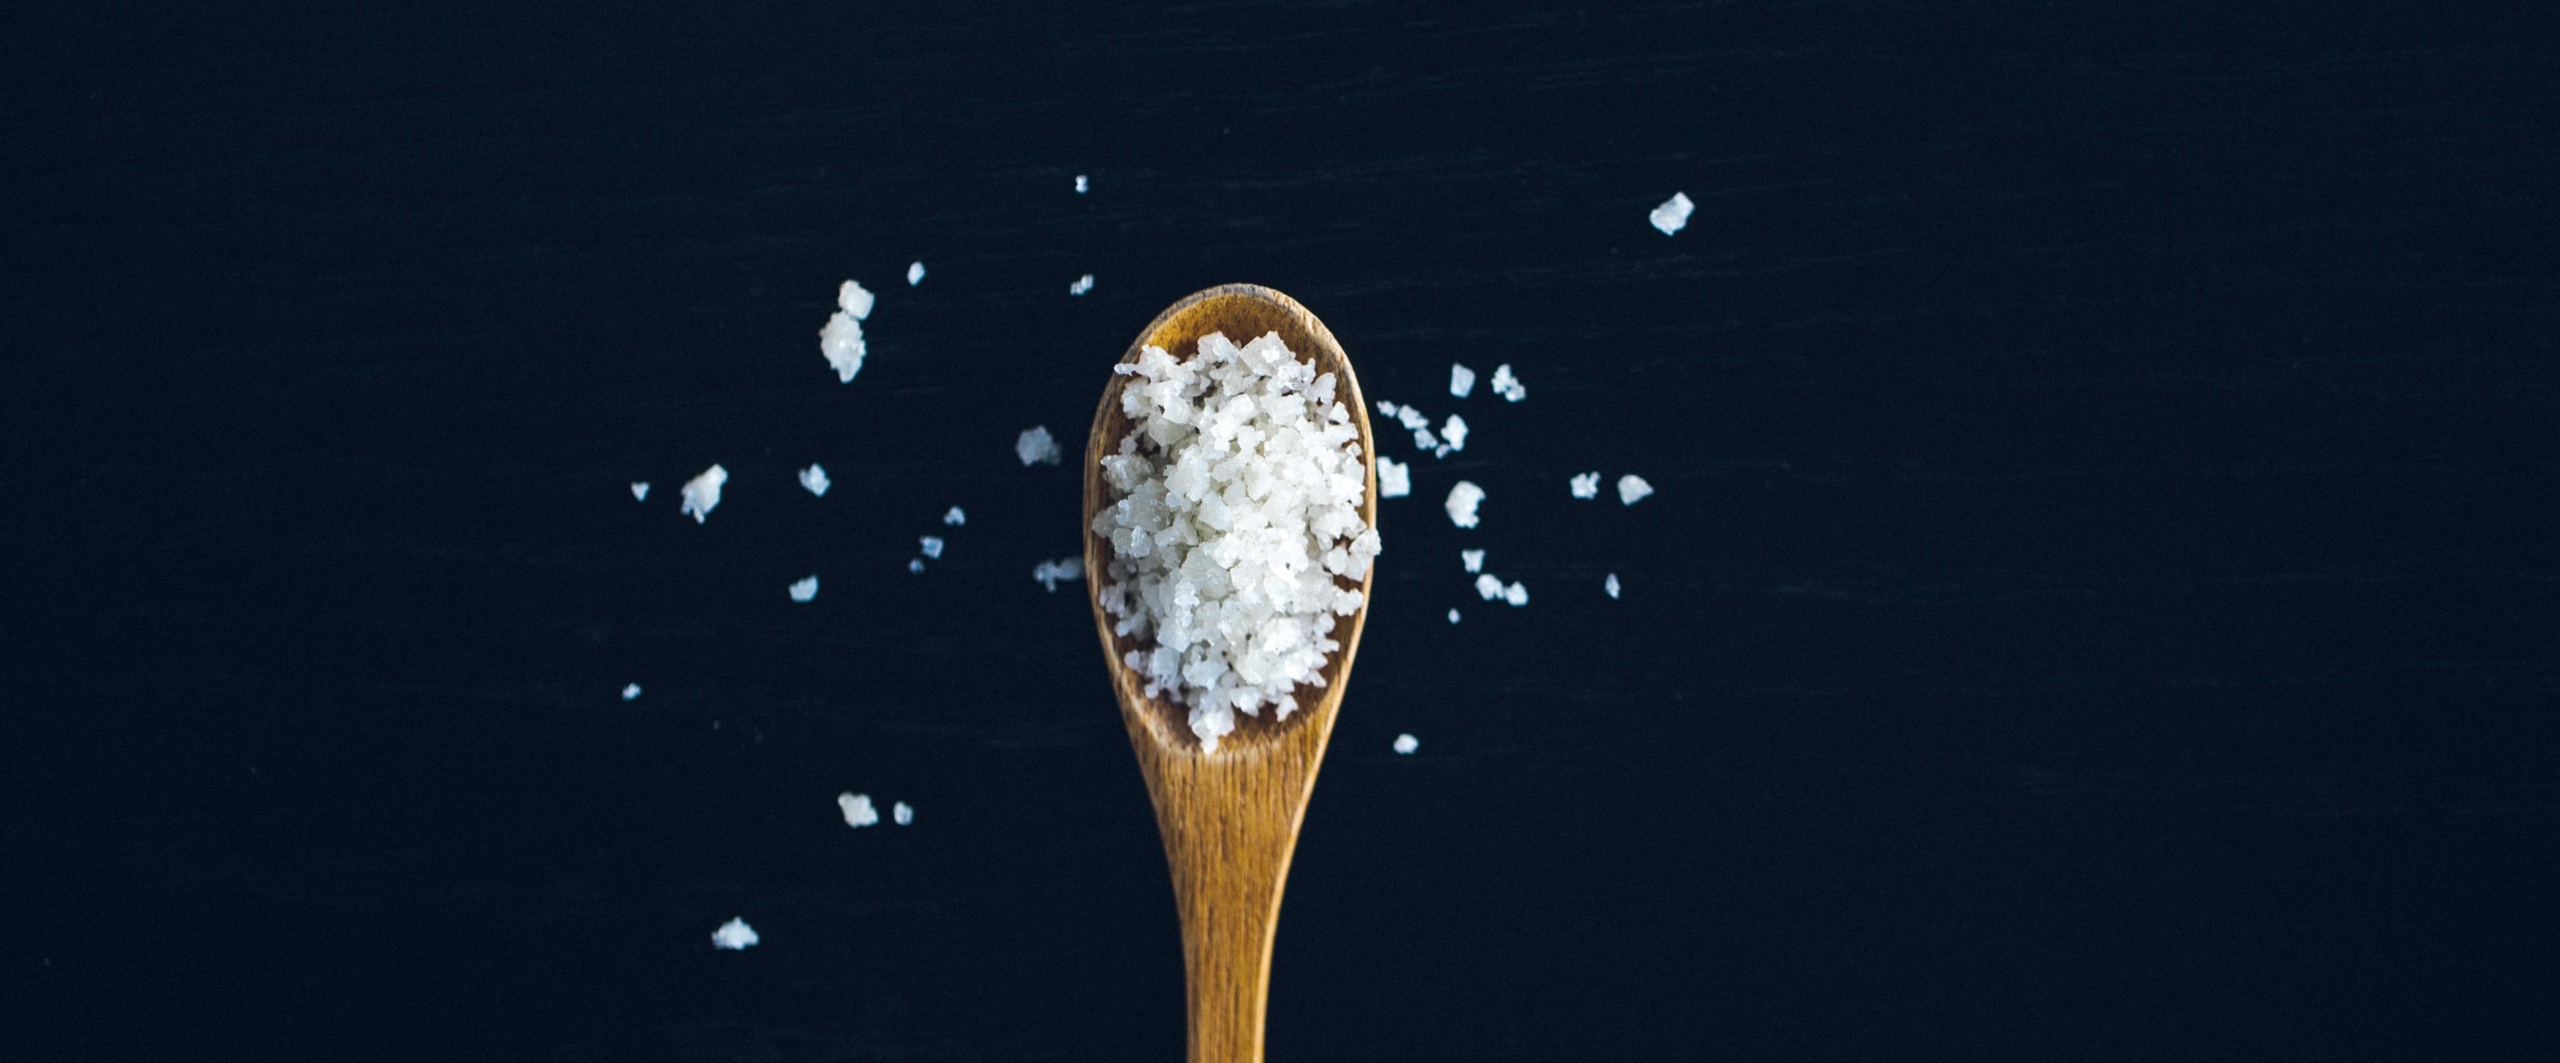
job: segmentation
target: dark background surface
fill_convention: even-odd
[[[180,13],[99,6],[5,11],[13,564],[23,631],[5,699],[0,1057],[1167,1060],[1181,1053],[1180,953],[1160,850],[1080,598],[1026,577],[1076,547],[1074,466],[1022,469],[1009,444],[1034,422],[1078,442],[1108,365],[1157,308],[1200,286],[1249,279],[1297,295],[1340,335],[1372,396],[1468,415],[1476,435],[1383,509],[1386,550],[1359,668],[1302,841],[1279,934],[1268,1043],[1275,1060],[2532,1058],[2555,1052],[2560,820],[2560,483],[2549,58],[2531,24],[2396,5],[1713,3],[1494,11],[1467,4],[1054,8],[467,4]],[[881,292],[864,374],[839,386],[813,336],[846,276]],[[1455,555],[1477,545],[1534,596],[1518,611],[1475,601]],[[1518,367],[1527,402],[1446,396],[1450,361]],[[1661,493],[1632,509],[1566,497],[1580,470],[1643,473]],[[842,789],[917,805],[915,827],[847,831],[831,800]],[[676,514],[677,486],[714,461],[735,477],[706,526]],[[1437,500],[1462,475],[1490,490],[1481,530],[1452,529]],[[972,517],[925,575],[903,565],[951,504]],[[1675,189],[1699,207],[1675,239],[1644,220]],[[716,953],[707,935],[735,915],[765,943]],[[822,500],[791,482],[813,460],[838,481]],[[815,571],[824,593],[797,607],[782,587]]]

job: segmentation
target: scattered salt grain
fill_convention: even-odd
[[[1621,585],[1619,579],[1615,573],[1609,573],[1604,582],[1604,591],[1612,599],[1619,599],[1621,592]]]
[[[1441,434],[1446,449],[1440,453],[1444,457],[1446,452],[1462,451],[1470,428],[1460,416],[1453,414],[1447,418],[1442,427]]]
[[[921,559],[911,559],[908,564],[908,571],[912,573],[920,573],[924,571],[925,565]]]
[[[920,260],[911,263],[906,272],[906,278],[911,287],[918,286],[926,274],[926,267]]]
[[[1436,451],[1445,456],[1445,451],[1440,449],[1442,444],[1427,427],[1414,430],[1415,445],[1418,450],[1431,451]]]
[[[1397,417],[1400,424],[1408,430],[1426,430],[1429,422],[1427,416],[1417,408],[1405,405],[1394,410],[1392,415]]]
[[[1380,498],[1392,498],[1409,496],[1411,490],[1410,466],[1382,455],[1376,458]]]
[[[636,699],[642,695],[642,688],[638,683],[627,684],[621,692],[622,700],[628,702]]]
[[[837,800],[845,821],[849,827],[860,828],[876,825],[880,817],[868,795],[848,792],[839,795]]]
[[[1501,580],[1490,574],[1479,575],[1474,585],[1481,598],[1488,601],[1496,600],[1504,595],[1504,585]]]
[[[1481,571],[1486,551],[1479,549],[1468,549],[1461,552],[1464,571],[1471,573],[1476,573]]]
[[[1506,602],[1515,607],[1524,606],[1528,603],[1529,597],[1524,585],[1515,581],[1504,590],[1503,597]]]
[[[1597,497],[1599,490],[1600,473],[1595,471],[1571,476],[1569,484],[1572,497],[1579,499],[1593,499]]]
[[[1411,755],[1418,750],[1419,742],[1413,735],[1406,733],[1397,735],[1392,744],[1393,751],[1402,755]]]
[[[1080,194],[1085,193],[1089,191],[1089,183],[1086,175],[1077,175],[1074,184],[1074,191]]]
[[[1455,608],[1451,608],[1447,613],[1448,622],[1452,624],[1456,624],[1460,622],[1460,612]]]
[[[966,524],[966,515],[961,507],[953,506],[942,516],[942,523],[951,526],[961,526]]]
[[[1070,557],[1051,561],[1042,561],[1035,568],[1032,578],[1042,583],[1049,592],[1054,593],[1059,582],[1080,579],[1085,574],[1081,558]]]
[[[831,482],[822,466],[814,463],[807,468],[799,471],[798,480],[803,487],[815,496],[823,496],[831,486]]]
[[[1061,452],[1059,446],[1044,425],[1037,425],[1020,433],[1015,446],[1016,453],[1022,464],[1027,467],[1036,463],[1056,465],[1061,461]]]
[[[693,515],[698,524],[704,523],[709,512],[720,504],[722,487],[729,476],[722,466],[715,464],[685,484],[682,490],[681,513]]]
[[[944,548],[944,540],[935,536],[922,536],[920,540],[920,550],[927,559],[940,559]]]
[[[855,281],[846,280],[840,288],[837,311],[832,314],[821,331],[821,349],[829,365],[836,370],[842,383],[849,383],[861,371],[867,350],[860,323],[872,309],[875,297]]]
[[[1069,290],[1070,296],[1081,296],[1091,291],[1095,286],[1095,276],[1089,273],[1083,275],[1076,281],[1071,283]]]
[[[892,817],[895,824],[901,826],[911,825],[914,819],[914,809],[905,802],[897,802],[893,804]]]
[[[1675,234],[1685,226],[1695,206],[1682,192],[1675,192],[1673,196],[1652,210],[1649,215],[1650,224],[1667,236]]]
[[[792,601],[803,603],[812,601],[818,592],[818,576],[812,575],[791,583],[788,589]]]
[[[741,918],[734,918],[718,928],[712,936],[715,948],[726,950],[742,950],[759,943],[760,938],[756,931]]]
[[[1209,755],[1243,716],[1271,707],[1283,721],[1297,706],[1294,693],[1300,685],[1323,685],[1321,669],[1339,645],[1332,637],[1338,616],[1355,613],[1364,603],[1363,592],[1343,584],[1367,576],[1381,544],[1360,514],[1370,469],[1350,411],[1335,397],[1339,379],[1293,353],[1275,332],[1238,345],[1220,333],[1199,338],[1197,355],[1186,362],[1153,345],[1114,371],[1127,379],[1119,397],[1131,424],[1115,455],[1099,459],[1114,501],[1094,517],[1090,531],[1109,540],[1113,555],[1099,604],[1132,643],[1124,663],[1147,681],[1146,692],[1189,707],[1188,726]]]
[[[1462,364],[1452,363],[1449,389],[1451,396],[1463,399],[1469,397],[1476,380],[1476,372]]]
[[[1631,506],[1640,500],[1654,493],[1654,489],[1642,478],[1633,474],[1626,474],[1617,481],[1617,489],[1623,505]]]
[[[1524,383],[1513,374],[1511,367],[1507,363],[1498,366],[1490,382],[1491,389],[1506,400],[1515,403],[1525,399],[1526,392]]]
[[[1375,405],[1381,415],[1392,417],[1398,416],[1399,405],[1385,400],[1379,400]]]
[[[1473,528],[1478,526],[1478,508],[1486,493],[1482,488],[1469,481],[1462,480],[1453,486],[1446,498],[1444,506],[1453,524],[1460,528]]]
[[[651,485],[647,482],[633,482],[630,486],[635,500],[645,501]]]

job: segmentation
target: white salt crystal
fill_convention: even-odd
[[[812,575],[791,583],[788,589],[792,601],[805,603],[813,600],[818,591],[818,576]]]
[[[1449,451],[1462,451],[1470,428],[1460,416],[1453,414],[1447,418],[1442,427],[1441,435]]]
[[[1569,484],[1572,497],[1579,499],[1593,499],[1597,497],[1599,489],[1600,472],[1594,471],[1571,476]]]
[[[1480,572],[1485,556],[1485,551],[1481,549],[1462,550],[1462,563],[1466,572],[1473,573]]]
[[[1623,505],[1630,506],[1655,492],[1644,479],[1633,474],[1628,474],[1621,477],[1617,483],[1617,489]]]
[[[880,817],[868,795],[846,792],[839,795],[838,803],[848,827],[861,828],[877,824]]]
[[[1447,613],[1448,622],[1452,624],[1456,624],[1460,622],[1460,612],[1455,608],[1451,608]]]
[[[1468,397],[1476,381],[1476,372],[1462,364],[1452,363],[1449,390],[1451,395],[1462,399]]]
[[[1054,594],[1059,582],[1081,579],[1085,573],[1082,558],[1070,557],[1051,561],[1042,561],[1035,568],[1032,578],[1042,583],[1047,590]]]
[[[621,692],[622,700],[627,702],[637,699],[642,693],[642,688],[638,683],[627,684]]]
[[[1619,599],[1621,592],[1621,585],[1619,579],[1615,573],[1609,573],[1604,582],[1604,591],[1611,599]]]
[[[931,536],[924,536],[919,538],[921,551],[926,558],[938,560],[941,556],[944,548],[944,540],[939,537]]]
[[[911,559],[908,565],[908,570],[912,573],[920,573],[924,571],[925,565],[921,559]]]
[[[840,288],[837,311],[832,314],[821,331],[821,348],[827,361],[839,374],[840,382],[849,383],[861,370],[867,350],[861,324],[873,307],[874,296],[855,282],[847,279]]]
[[[1685,226],[1694,208],[1693,203],[1682,192],[1675,192],[1673,196],[1652,210],[1649,215],[1650,224],[1667,236],[1675,234]]]
[[[1417,449],[1428,451],[1433,450],[1441,446],[1439,441],[1427,427],[1414,430],[1414,438]]]
[[[1015,447],[1016,453],[1022,464],[1027,467],[1036,463],[1056,465],[1062,460],[1059,446],[1044,425],[1037,425],[1019,434]]]
[[[680,513],[693,515],[699,525],[705,521],[709,512],[720,503],[722,487],[729,475],[722,466],[715,464],[683,486]]]
[[[633,482],[630,486],[633,497],[637,500],[645,501],[651,485],[647,482]]]
[[[911,825],[914,819],[914,809],[905,802],[897,802],[893,804],[892,817],[895,824],[901,826]]]
[[[741,918],[734,918],[716,929],[712,937],[716,949],[731,950],[742,950],[759,943],[760,938],[756,931]]]
[[[961,526],[966,524],[966,515],[961,507],[953,506],[942,516],[942,522],[947,525],[954,526]]]
[[[1528,604],[1529,597],[1524,585],[1515,581],[1506,588],[1503,593],[1504,600],[1509,604],[1516,607]]]
[[[841,310],[858,320],[866,320],[876,301],[876,297],[856,281],[848,280],[840,287],[839,304]]]
[[[1074,191],[1080,194],[1088,192],[1089,188],[1088,180],[1086,175],[1077,175],[1074,184]]]
[[[1394,413],[1402,427],[1411,430],[1426,430],[1429,423],[1427,416],[1416,407],[1406,406],[1397,409]]]
[[[1501,598],[1504,593],[1504,586],[1501,580],[1490,574],[1479,575],[1474,585],[1476,590],[1483,599],[1489,601]]]
[[[911,263],[906,272],[906,278],[911,287],[918,286],[926,274],[926,267],[920,260]]]
[[[1076,281],[1071,283],[1069,291],[1071,296],[1080,296],[1089,292],[1095,287],[1095,276],[1089,273],[1083,275]]]
[[[1397,404],[1384,400],[1380,400],[1374,404],[1381,415],[1392,417],[1399,417],[1399,408]]]
[[[1411,492],[1410,466],[1382,455],[1376,458],[1380,498],[1407,497]]]
[[[1490,382],[1490,387],[1494,392],[1510,402],[1518,402],[1525,399],[1525,386],[1521,380],[1513,374],[1511,367],[1506,363],[1498,366]]]
[[[798,478],[801,485],[813,495],[823,497],[832,484],[821,465],[814,463],[810,466],[798,472]]]
[[[1419,743],[1415,736],[1408,733],[1400,734],[1394,739],[1392,747],[1395,753],[1409,756],[1418,750]]]
[[[1148,694],[1187,706],[1189,728],[1210,755],[1242,716],[1270,708],[1284,721],[1296,707],[1296,688],[1321,683],[1338,617],[1358,612],[1365,595],[1351,584],[1369,573],[1380,542],[1360,512],[1371,470],[1348,408],[1335,398],[1342,381],[1298,356],[1273,332],[1239,346],[1220,333],[1200,337],[1197,355],[1185,362],[1154,346],[1114,370],[1127,380],[1119,394],[1131,428],[1114,455],[1099,459],[1114,501],[1097,513],[1089,529],[1112,543],[1112,560],[1099,603],[1131,646],[1123,663],[1146,680]]]
[[[1444,506],[1453,524],[1460,528],[1475,528],[1478,524],[1478,509],[1487,492],[1470,481],[1461,480],[1453,486],[1446,498]]]

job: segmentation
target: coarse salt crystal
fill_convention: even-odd
[[[838,802],[845,821],[849,827],[860,828],[876,825],[880,818],[869,795],[846,792],[839,795]]]
[[[1451,396],[1463,399],[1468,397],[1476,381],[1476,372],[1462,364],[1452,363],[1449,389]]]
[[[920,573],[924,571],[925,567],[923,560],[919,559],[911,559],[908,564],[908,571],[911,573]]]
[[[698,524],[705,522],[708,514],[720,503],[722,490],[728,475],[722,466],[715,464],[685,484],[682,490],[681,513],[693,515]]]
[[[934,536],[922,536],[920,540],[920,550],[926,558],[938,560],[942,555],[944,547],[944,539]]]
[[[1410,755],[1418,750],[1419,743],[1415,736],[1407,733],[1397,735],[1392,744],[1394,752],[1404,755]]]
[[[1597,497],[1599,490],[1600,473],[1595,471],[1575,475],[1570,478],[1569,485],[1572,497],[1579,499],[1593,499]]]
[[[647,482],[633,482],[630,486],[632,494],[635,500],[645,501],[651,485]]]
[[[1675,192],[1673,196],[1652,210],[1648,217],[1652,226],[1667,236],[1672,235],[1684,228],[1694,208],[1694,204],[1682,192]]]
[[[1091,291],[1095,286],[1095,276],[1089,273],[1083,275],[1070,285],[1069,292],[1071,296],[1081,296]]]
[[[1453,486],[1446,498],[1444,506],[1453,524],[1460,528],[1473,528],[1479,526],[1478,509],[1486,494],[1485,490],[1469,481],[1462,480]]]
[[[866,320],[876,301],[876,296],[854,280],[846,280],[839,290],[839,308],[857,320]]]
[[[1654,493],[1654,489],[1642,478],[1633,474],[1628,474],[1621,477],[1617,483],[1617,489],[1623,505],[1631,506],[1640,500]]]
[[[920,261],[911,262],[906,272],[906,278],[911,287],[918,286],[926,274],[926,266]]]
[[[1089,185],[1087,175],[1079,175],[1075,176],[1074,185],[1074,192],[1081,194],[1089,191]]]
[[[960,506],[953,506],[943,515],[942,520],[944,524],[952,526],[961,526],[966,524],[966,514]]]
[[[1448,610],[1447,616],[1448,622],[1454,625],[1460,622],[1460,611],[1454,607]]]
[[[892,812],[892,819],[895,824],[901,826],[911,825],[914,819],[914,811],[913,807],[904,802],[894,802]]]
[[[1414,436],[1416,449],[1428,451],[1435,450],[1443,446],[1440,442],[1428,428],[1415,429]],[[1444,456],[1446,451],[1440,451]]]
[[[1402,427],[1411,430],[1426,430],[1429,423],[1427,416],[1416,407],[1404,406],[1397,409],[1394,413]]]
[[[1049,592],[1054,593],[1059,582],[1080,579],[1085,574],[1082,558],[1070,557],[1051,561],[1042,561],[1035,568],[1032,578],[1042,583]]]
[[[838,372],[840,383],[849,383],[861,371],[867,350],[861,323],[871,310],[875,297],[856,282],[847,279],[840,288],[837,311],[831,314],[821,331],[821,349],[826,361]]]
[[[1409,496],[1411,488],[1409,465],[1397,462],[1381,454],[1376,459],[1380,498],[1392,498]]]
[[[729,950],[742,950],[759,943],[760,938],[756,931],[741,918],[733,918],[715,930],[712,939],[716,949]]]
[[[1507,363],[1498,366],[1490,382],[1491,389],[1507,401],[1516,403],[1525,399],[1525,385],[1513,372]]]
[[[622,700],[628,702],[636,699],[642,695],[642,688],[638,683],[627,684],[621,692]]]
[[[1058,464],[1061,459],[1061,449],[1044,425],[1037,425],[1020,433],[1015,446],[1016,453],[1022,464],[1027,467],[1036,464]]]
[[[814,463],[810,466],[798,472],[798,478],[801,485],[813,495],[822,497],[831,486],[831,482],[822,466]]]
[[[1452,413],[1442,426],[1441,435],[1447,451],[1462,451],[1470,428],[1460,416]]]
[[[1502,597],[1506,588],[1500,579],[1490,574],[1478,575],[1474,585],[1479,594],[1484,600],[1491,601]]]
[[[1481,549],[1461,550],[1463,568],[1466,572],[1476,573],[1481,571],[1486,552]]]
[[[812,575],[792,583],[788,589],[791,601],[805,603],[813,600],[818,592],[818,576]]]
[[[1612,599],[1619,599],[1621,592],[1621,586],[1618,576],[1614,573],[1609,573],[1604,582],[1604,592]]]
[[[1528,604],[1529,597],[1524,585],[1515,581],[1506,588],[1503,593],[1504,600],[1509,604],[1516,607]]]

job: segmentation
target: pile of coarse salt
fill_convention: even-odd
[[[1188,724],[1208,754],[1235,728],[1235,714],[1258,715],[1267,704],[1284,720],[1294,708],[1298,684],[1324,685],[1321,669],[1339,644],[1330,637],[1337,620],[1362,606],[1362,593],[1336,582],[1363,579],[1380,549],[1379,536],[1361,517],[1368,472],[1351,411],[1336,398],[1337,377],[1298,359],[1273,332],[1239,347],[1221,333],[1201,337],[1196,358],[1182,362],[1155,345],[1114,371],[1129,378],[1120,396],[1131,427],[1116,453],[1099,462],[1114,501],[1095,516],[1092,530],[1114,547],[1100,602],[1121,636],[1151,637],[1152,646],[1128,651],[1123,661],[1145,679],[1149,696],[1166,695],[1188,707]]]

